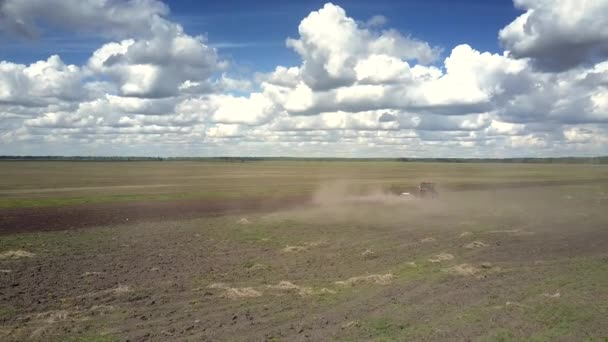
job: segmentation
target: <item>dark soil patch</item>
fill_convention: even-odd
[[[0,235],[29,232],[67,230],[121,224],[132,224],[144,222],[195,218],[238,213],[271,211],[279,209],[288,209],[309,203],[310,199],[304,196],[296,196],[287,198],[273,199],[257,199],[253,198],[234,200],[199,200],[157,201],[83,205],[59,207],[29,208],[6,209],[0,210]]]

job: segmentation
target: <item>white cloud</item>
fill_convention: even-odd
[[[303,19],[299,26],[299,39],[287,39],[287,45],[295,50],[302,58],[301,77],[308,86],[316,90],[325,90],[353,84],[357,78],[354,69],[358,62],[374,54],[409,60],[417,60],[423,63],[428,63],[436,59],[438,52],[427,43],[403,36],[395,30],[379,32],[360,27],[356,21],[346,15],[345,11],[341,7],[328,3],[322,9],[313,12]]]
[[[483,111],[496,95],[500,95],[504,91],[503,86],[505,80],[508,76],[520,73],[526,66],[525,62],[513,60],[501,55],[486,53],[481,53],[475,50],[468,45],[460,45],[455,47],[445,61],[445,67],[446,73],[434,79],[427,76],[427,81],[421,82],[420,87],[412,91],[419,106],[426,107],[441,106],[448,107],[453,106],[454,112],[459,113],[458,106],[482,106],[479,110]]]
[[[337,112],[325,112],[315,116],[296,117],[285,115],[277,118],[271,125],[271,130],[282,131],[321,131],[326,130],[330,131],[335,130],[370,131],[399,130],[399,124],[394,115],[387,112],[375,111],[370,111],[354,113],[350,112],[339,111]],[[387,115],[393,115],[393,120],[387,121],[380,120],[381,117],[387,117]]]
[[[561,71],[608,57],[608,4],[608,0],[513,0],[516,6],[527,11],[500,31],[499,36],[502,44],[515,58],[531,58],[535,66],[542,70],[555,71]]]
[[[502,96],[496,110],[504,121],[519,122],[576,124],[608,122],[608,108],[605,102],[605,94],[608,89],[608,71],[605,67],[607,62],[597,64],[591,68],[584,71],[576,69],[559,73],[543,73],[527,70],[514,79],[509,80],[511,89]]]
[[[300,69],[297,67],[291,67],[289,68],[281,66],[277,66],[274,72],[267,75],[260,75],[259,79],[262,81],[265,81],[271,84],[284,87],[293,87],[297,86],[301,78],[300,73]]]
[[[215,108],[211,117],[212,122],[228,124],[236,124],[259,125],[268,121],[272,115],[276,113],[276,107],[274,103],[260,93],[253,93],[246,97],[238,97],[227,95],[217,95],[211,96],[210,100]]]
[[[230,68],[203,37],[190,35],[178,24],[167,20],[168,7],[152,0],[63,2],[57,6],[72,5],[61,24],[53,13],[45,14],[45,2],[4,0],[1,4],[0,15],[15,12],[22,22],[4,21],[2,28],[34,33],[39,22],[76,30],[92,30],[114,39],[94,50],[85,65],[68,65],[58,55],[29,65],[0,61],[0,152],[6,154],[66,153],[70,154],[271,155],[380,156],[453,156],[496,157],[530,155],[608,154],[608,60],[599,52],[605,44],[601,27],[593,33],[575,30],[595,16],[605,1],[584,2],[569,11],[570,2],[559,0],[552,9],[548,1],[517,1],[517,5],[529,11],[502,30],[499,38],[510,51],[492,53],[475,50],[474,45],[464,44],[451,48],[443,61],[438,61],[439,49],[391,29],[380,29],[388,23],[379,16],[364,23],[348,17],[343,9],[331,3],[305,17],[298,27],[299,37],[287,40],[287,47],[296,50],[302,61],[295,66],[276,66],[271,73],[255,73],[252,78],[242,77],[242,69]],[[574,49],[569,43],[573,36],[584,45],[575,61],[566,54],[551,55],[545,52]],[[147,14],[132,13],[134,25],[120,15],[111,15],[119,9]],[[123,153],[115,146],[128,146]],[[87,22],[74,19],[80,14]],[[562,17],[572,11],[572,18]],[[599,39],[586,40],[591,35]]]
[[[54,55],[44,61],[40,61],[33,63],[28,66],[4,61],[0,61],[0,103],[18,104],[30,106],[43,105],[59,101],[71,101],[86,96],[86,91],[82,89],[81,83],[83,76],[80,68],[74,65],[65,65],[58,55]]]
[[[220,61],[215,50],[207,46],[203,37],[187,35],[181,26],[164,18],[169,13],[169,9],[163,2],[155,0],[116,1],[100,0],[70,0],[66,1],[46,0],[5,0],[0,3],[0,16],[3,20],[0,28],[30,36],[35,34],[39,23],[63,28],[81,33],[86,32],[124,39],[117,42],[106,43],[94,52],[89,61],[84,76],[95,76],[108,77],[116,84],[114,89],[106,88],[121,95],[148,98],[157,98],[177,95],[182,90],[192,91],[211,90],[208,80],[212,73],[226,66],[225,62]],[[57,82],[58,87],[64,86]]]
[[[107,95],[106,98],[108,105],[121,112],[127,113],[147,115],[161,115],[174,113],[175,107],[175,100],[170,98],[168,99],[143,99],[131,97],[124,97],[109,95]]]
[[[75,128],[94,125],[103,121],[103,119],[92,115],[84,116],[79,113],[65,112],[49,112],[43,116],[25,120],[25,126],[37,127],[70,128]]]
[[[237,124],[218,124],[211,127],[207,129],[206,134],[208,137],[215,138],[233,138],[242,136],[242,132],[241,127]]]
[[[106,44],[94,52],[87,66],[95,73],[108,76],[116,81],[121,95],[148,98],[157,98],[177,95],[184,86],[197,85],[208,80],[212,73],[221,69],[224,65],[218,58],[215,50],[207,46],[202,37],[193,37],[186,34],[181,26],[165,22],[159,22],[157,26],[153,26],[154,36],[149,39],[135,40],[131,39]]]
[[[374,15],[369,19],[365,22],[365,26],[370,27],[380,27],[385,25],[388,23],[388,19],[385,16],[381,15]]]
[[[354,69],[356,73],[356,78],[359,83],[380,84],[389,84],[395,82],[403,81],[411,78],[409,64],[401,59],[385,55],[371,55],[365,59],[361,60],[355,65]]]
[[[251,80],[247,79],[238,79],[229,77],[224,74],[220,80],[221,87],[226,91],[250,92],[253,88],[253,84]]]
[[[4,30],[28,37],[36,37],[40,35],[39,24],[48,24],[68,30],[79,32],[99,33],[119,37],[148,34],[152,22],[169,13],[169,8],[161,1],[151,0],[117,1],[107,0],[2,0],[0,4],[0,30]]]
[[[532,148],[545,148],[548,144],[547,140],[538,135],[528,134],[530,135],[517,136],[513,136],[509,137],[509,141],[510,147],[515,148],[529,149]]]
[[[521,124],[518,124],[503,122],[496,120],[492,120],[490,126],[486,130],[486,134],[491,135],[521,135],[525,130],[525,125]]]

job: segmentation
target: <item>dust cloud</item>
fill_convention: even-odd
[[[430,238],[449,232],[453,238],[462,240],[459,247],[469,249],[485,249],[490,241],[484,241],[502,235],[506,238],[538,234],[542,230],[550,230],[568,220],[572,220],[572,212],[586,212],[591,204],[582,199],[577,201],[568,199],[563,195],[572,191],[571,187],[562,186],[522,188],[524,187],[471,189],[444,187],[437,183],[439,195],[434,198],[424,198],[416,195],[417,182],[398,181],[404,187],[397,189],[389,182],[369,182],[364,179],[331,181],[319,184],[307,203],[285,210],[278,210],[270,214],[277,218],[304,224],[315,224],[326,228],[325,233],[344,228],[380,234],[384,231],[390,231],[398,227],[403,231],[416,231],[416,241],[431,247],[441,243]],[[306,236],[302,236],[299,243],[306,242]]]
[[[335,182],[321,185],[314,194],[312,202],[317,206],[332,206],[354,204],[378,204],[382,205],[393,204],[399,204],[413,199],[412,195],[392,192],[379,186],[367,186],[354,183],[350,183],[346,181],[337,181]]]

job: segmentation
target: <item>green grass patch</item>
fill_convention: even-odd
[[[15,316],[17,313],[15,309],[11,307],[7,306],[0,306],[0,321],[6,320],[11,318]]]
[[[491,333],[491,337],[488,338],[487,341],[500,342],[505,342],[516,341],[516,336],[511,330],[502,328],[496,330]]]
[[[530,340],[539,342],[544,341],[552,341],[559,337],[562,338],[586,331],[586,326],[593,323],[594,320],[603,319],[598,317],[598,313],[587,305],[579,305],[567,303],[547,303],[530,311],[528,314],[533,320],[542,324],[544,329],[530,337]]]
[[[428,324],[424,323],[410,324],[404,321],[400,321],[390,317],[380,317],[367,320],[361,322],[362,335],[367,337],[372,341],[410,341],[424,338],[430,336],[433,332],[433,328]]]
[[[534,341],[551,341],[558,337],[562,338],[570,336],[574,339],[580,338],[581,333],[590,330],[591,327],[605,325],[605,317],[608,317],[608,302],[600,297],[608,287],[608,265],[604,259],[587,257],[581,257],[570,260],[566,263],[557,263],[549,270],[545,279],[541,282],[532,286],[526,291],[529,295],[528,303],[535,303],[531,309],[526,310],[527,317],[541,325],[543,329],[530,338]],[[541,297],[541,293],[551,293],[558,290],[561,295],[559,299],[549,299]],[[593,336],[589,338],[604,338],[604,336]]]
[[[544,286],[550,286],[571,291],[575,291],[604,290],[608,288],[608,262],[605,260],[587,257],[580,257],[572,260],[567,264],[568,272],[560,272],[545,279]]]
[[[413,260],[399,264],[395,269],[393,273],[398,281],[407,282],[417,280],[423,280],[432,282],[441,280],[443,278],[447,277],[449,274],[442,269],[446,267],[447,263],[432,263],[427,260],[433,256],[429,256],[422,258],[417,258]],[[415,266],[408,263],[410,262],[414,262]]]
[[[235,193],[212,192],[190,193],[156,194],[137,194],[115,195],[90,195],[79,197],[56,197],[50,198],[46,197],[38,198],[11,199],[11,198],[0,199],[0,208],[45,207],[56,207],[77,205],[90,204],[116,203],[133,202],[185,200],[191,199],[210,200],[221,200],[252,198],[263,198],[266,194],[260,190],[255,192]]]

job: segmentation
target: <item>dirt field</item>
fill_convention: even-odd
[[[355,163],[253,163],[249,165],[197,163],[13,163],[0,165],[0,298],[0,340],[15,341],[265,341],[391,341],[395,340],[466,341],[605,341],[608,336],[608,167],[584,165],[531,165]],[[416,200],[392,196],[383,191],[390,185],[411,186],[424,179],[436,181],[442,186],[438,200]]]

